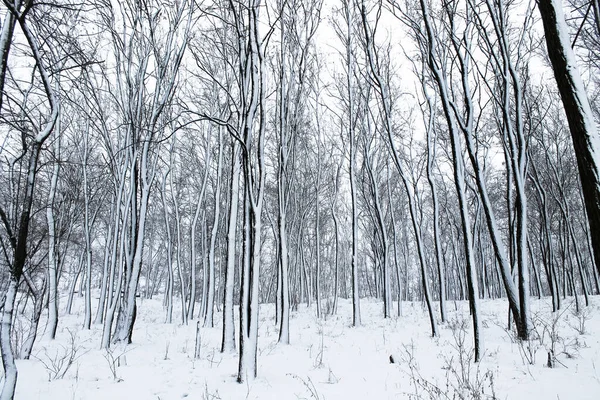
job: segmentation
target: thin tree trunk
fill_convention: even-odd
[[[91,302],[92,268],[92,255],[91,230],[90,221],[88,176],[87,172],[89,155],[88,136],[88,132],[85,131],[83,141],[84,141],[83,160],[82,171],[83,169],[83,181],[84,203],[84,224],[85,254],[85,310],[83,328],[89,330],[91,327],[92,309]]]
[[[196,204],[195,211],[190,230],[190,260],[191,270],[190,274],[191,286],[189,303],[187,307],[188,313],[188,320],[193,319],[195,307],[197,287],[197,268],[196,245],[196,230],[201,210],[201,206],[205,196],[206,189],[212,156],[212,152],[211,139],[209,134],[207,146],[205,153],[205,167],[203,180]]]
[[[236,241],[237,219],[239,196],[240,172],[241,168],[240,157],[240,147],[236,140],[232,141],[231,155],[232,153],[229,211],[229,218],[227,234],[227,262],[225,274],[225,278],[223,304],[223,324],[222,343],[221,352],[232,352],[235,348],[235,338],[234,315],[233,305],[234,289],[234,283],[236,256]]]
[[[358,251],[358,213],[356,175],[356,144],[355,123],[354,86],[353,78],[355,70],[353,52],[353,38],[352,25],[354,21],[353,8],[352,4],[346,4],[344,10],[347,27],[345,57],[346,76],[348,109],[349,121],[348,125],[349,145],[349,166],[352,220],[351,228],[352,232],[351,273],[352,300],[353,314],[353,327],[361,326],[359,282]]]
[[[56,160],[53,165],[47,206],[46,209],[46,216],[48,227],[48,319],[46,331],[46,337],[51,340],[55,338],[58,325],[58,268],[57,251],[56,224],[54,214],[54,204],[60,168],[58,160],[60,160],[61,138],[60,133],[55,140],[54,147]]]
[[[172,323],[173,300],[174,277],[173,268],[173,258],[172,254],[173,245],[169,214],[166,199],[166,185],[167,175],[171,172],[170,169],[164,173],[162,181],[161,192],[161,197],[163,205],[163,212],[165,224],[167,257],[167,281],[164,298],[163,305],[166,306],[166,310],[165,323],[170,324]]]
[[[16,386],[18,373],[15,361],[11,343],[12,320],[18,284],[17,280],[11,275],[9,281],[4,300],[0,330],[0,349],[2,356],[2,360],[4,372],[4,380],[2,390],[0,397],[1,400],[12,400],[14,397],[14,393]]]
[[[223,151],[222,138],[222,128],[219,127],[218,142],[218,152],[217,175],[215,186],[215,204],[209,251],[209,260],[207,305],[204,323],[204,327],[213,327],[214,325],[213,317],[214,313],[215,293],[216,288],[215,275],[215,249],[220,218],[221,192],[222,156]]]
[[[434,161],[436,157],[435,118],[435,105],[431,100],[429,96],[426,96],[429,114],[429,118],[427,122],[426,130],[427,134],[427,178],[431,192],[432,200],[433,226],[434,243],[436,264],[438,269],[438,281],[440,305],[440,316],[442,324],[446,322],[446,300],[445,267],[443,263],[443,259],[441,249],[441,243],[439,221],[439,209],[437,189],[433,174]]]
[[[23,343],[19,356],[22,359],[29,360],[37,334],[40,319],[45,302],[46,290],[46,281],[44,280],[41,288],[36,288],[34,283],[28,275],[25,273],[23,274],[32,295],[33,296],[34,306],[31,317],[29,331],[27,336]]]
[[[169,175],[170,183],[171,200],[173,202],[174,218],[176,233],[176,245],[175,260],[177,268],[180,288],[180,292],[181,314],[182,324],[187,325],[188,319],[186,293],[186,286],[184,276],[183,266],[181,262],[182,237],[181,230],[181,219],[179,209],[179,205],[175,189],[175,185],[173,181],[173,173]],[[173,139],[170,152],[169,169],[173,168],[175,163],[174,161],[177,135],[173,135]]]

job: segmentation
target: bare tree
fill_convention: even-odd
[[[367,55],[369,68],[379,99],[385,134],[386,134],[394,163],[398,171],[407,194],[409,210],[413,231],[415,236],[421,272],[421,279],[429,314],[432,336],[437,336],[437,324],[430,293],[427,263],[420,225],[417,214],[417,200],[416,185],[412,185],[409,180],[409,175],[403,163],[401,152],[396,145],[392,120],[392,102],[390,89],[382,70],[382,57],[376,50],[374,39],[376,29],[370,27],[366,6],[363,0],[361,7],[362,23],[365,41],[365,51]],[[379,22],[383,5],[379,2],[376,6],[376,13],[375,28]]]
[[[120,12],[131,21],[132,26],[124,26],[130,33],[125,43],[121,42],[119,31],[113,26],[106,26],[112,38],[117,59],[117,70],[118,74],[117,91],[124,110],[129,110],[122,116],[128,127],[126,134],[131,155],[129,159],[130,181],[128,197],[128,207],[129,231],[127,241],[123,306],[119,310],[118,322],[114,337],[114,341],[131,342],[136,313],[136,298],[143,257],[145,226],[151,188],[154,180],[157,154],[152,152],[156,144],[157,135],[162,134],[167,127],[161,117],[173,97],[179,69],[187,44],[191,27],[193,5],[187,2],[180,3],[177,7],[165,10],[166,29],[159,28],[160,3],[147,3],[143,9],[130,2],[120,4]],[[149,92],[144,82],[148,75],[153,72],[156,80],[153,92]],[[107,13],[110,23],[115,24],[115,13],[108,4]],[[144,100],[145,107],[141,109],[131,102],[132,98]],[[134,86],[126,82],[135,82]],[[165,32],[161,37],[158,32]]]
[[[22,187],[18,187],[13,195],[20,198],[17,206],[9,211],[5,205],[0,205],[0,217],[4,231],[1,243],[9,270],[9,281],[3,301],[3,310],[0,325],[0,348],[5,375],[0,399],[4,400],[13,399],[17,380],[17,369],[11,344],[12,321],[17,291],[23,275],[24,264],[27,260],[32,206],[36,190],[36,180],[39,156],[43,145],[53,132],[59,115],[59,104],[54,83],[51,78],[47,60],[41,54],[41,38],[35,36],[30,26],[31,2],[18,1],[14,3],[4,2],[8,9],[0,38],[0,51],[2,63],[0,67],[0,98],[4,98],[7,66],[10,47],[13,41],[14,27],[18,23],[36,67],[32,72],[37,78],[36,82],[41,83],[45,99],[49,107],[41,118],[26,118],[30,122],[21,127],[21,152],[15,161],[22,160],[26,163],[24,168],[26,172]],[[27,96],[25,96],[22,110],[30,110],[31,105],[27,103]],[[32,122],[41,120],[42,125]]]
[[[343,49],[339,54],[343,59],[344,76],[345,82],[339,90],[343,100],[342,108],[344,118],[340,120],[340,125],[344,131],[344,137],[349,150],[349,172],[352,222],[351,279],[353,314],[353,326],[361,326],[360,304],[358,247],[359,243],[358,226],[358,208],[356,172],[357,166],[357,137],[356,133],[358,120],[357,89],[355,80],[356,76],[356,46],[355,39],[358,19],[356,13],[356,5],[353,0],[344,0],[338,12],[342,22],[338,22],[334,27],[337,36],[342,43]]]

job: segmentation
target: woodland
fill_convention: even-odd
[[[491,317],[498,319],[496,330],[510,339],[525,364],[564,369],[570,351],[555,348],[565,334],[557,331],[558,322],[578,326],[578,335],[585,335],[585,321],[597,322],[600,260],[600,0],[172,0],[60,0],[2,0],[0,29],[0,346],[3,368],[1,400],[13,399],[33,374],[23,381],[18,369],[45,366],[48,380],[79,378],[70,367],[85,364],[85,357],[76,354],[82,336],[90,351],[102,352],[116,382],[123,357],[155,329],[168,337],[171,327],[191,334],[190,360],[201,360],[208,347],[232,361],[223,375],[243,388],[261,377],[262,339],[269,337],[268,351],[286,351],[302,340],[294,317],[320,329],[321,360],[312,367],[323,367],[323,324],[335,322],[357,334],[365,327],[378,326],[390,335],[407,333],[414,315],[423,346],[452,334],[461,370],[446,368],[459,378],[453,397],[422,376],[412,352],[381,355],[383,365],[404,363],[415,389],[407,398],[500,398],[483,390],[490,375],[480,375],[478,366],[494,350],[486,345]],[[298,378],[312,399],[324,399],[311,379]],[[216,399],[206,386],[197,398]],[[66,352],[50,356],[52,342]],[[336,378],[330,366],[328,383],[347,382]],[[598,354],[600,342],[587,345]]]

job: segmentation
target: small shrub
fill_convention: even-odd
[[[580,335],[585,335],[587,332],[587,321],[591,319],[591,311],[589,307],[585,307],[579,310],[572,308],[572,315],[575,319],[575,321],[568,324]]]
[[[318,400],[324,400],[325,398],[321,396],[313,382],[311,378],[309,377],[308,376],[306,380],[296,375],[292,374],[287,374],[298,380],[302,383],[309,393],[311,399]]]
[[[450,320],[448,326],[452,331],[453,342],[450,344],[453,350],[450,355],[443,353],[445,376],[445,384],[441,385],[434,381],[423,376],[414,355],[414,342],[409,346],[405,346],[400,358],[403,364],[408,365],[408,371],[414,390],[414,394],[409,394],[410,398],[416,399],[445,400],[496,400],[494,381],[494,375],[491,370],[481,371],[481,363],[471,363],[475,352],[467,343],[467,332],[468,322],[463,319]]]
[[[67,345],[60,345],[58,349],[54,352],[50,352],[45,346],[35,357],[43,365],[47,372],[49,381],[59,379],[63,379],[66,374],[73,365],[85,352],[82,352],[82,348],[77,345],[76,336],[72,331],[67,329],[69,336],[69,341]]]
[[[209,391],[208,384],[205,382],[204,390],[202,394],[202,400],[222,400],[217,389],[214,393],[213,393]]]
[[[107,362],[112,375],[113,379],[118,382],[122,382],[124,380],[118,376],[117,371],[118,367],[122,365],[126,365],[126,361],[125,354],[131,350],[127,348],[122,349],[122,351],[116,352],[115,349],[109,347],[105,349],[104,357]]]

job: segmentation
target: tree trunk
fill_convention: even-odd
[[[1,400],[13,400],[16,386],[18,373],[11,344],[11,336],[13,312],[17,293],[18,281],[11,275],[9,282],[3,305],[0,329],[0,349],[2,356],[2,360],[4,372],[4,380],[2,390],[0,397]]]
[[[222,162],[223,145],[222,144],[222,128],[219,127],[218,142],[218,153],[217,174],[215,190],[215,204],[209,251],[208,289],[207,298],[207,305],[204,323],[204,327],[213,327],[214,325],[213,317],[214,313],[214,302],[216,286],[215,277],[215,249],[220,217],[221,190],[220,188],[221,184]]]
[[[344,41],[346,41],[345,56],[347,103],[349,120],[348,121],[349,159],[349,172],[351,199],[351,205],[352,221],[351,225],[352,233],[351,272],[352,302],[353,316],[352,323],[354,327],[361,326],[359,282],[358,251],[358,209],[356,175],[356,139],[355,128],[356,122],[354,98],[354,84],[355,62],[353,52],[353,42],[354,4],[345,4],[344,9],[346,29]]]
[[[229,212],[229,218],[227,236],[227,262],[225,274],[225,278],[223,304],[223,324],[222,343],[221,352],[230,352],[235,350],[235,338],[234,315],[233,303],[234,293],[234,285],[236,254],[236,242],[237,218],[239,197],[240,171],[241,167],[240,158],[240,147],[235,138],[232,143],[231,153],[232,155]]]
[[[182,247],[181,220],[179,209],[179,204],[175,189],[175,185],[173,181],[173,172],[170,175],[170,186],[171,198],[173,203],[175,227],[176,229],[176,247],[175,260],[177,268],[180,287],[180,292],[181,314],[182,324],[187,325],[188,321],[186,294],[186,286],[184,276],[183,266],[181,262],[181,251]],[[177,135],[173,135],[173,140],[170,153],[170,169],[174,166],[175,162],[174,161]]]
[[[201,210],[201,206],[205,196],[206,189],[212,156],[212,152],[211,139],[209,134],[205,155],[205,167],[203,180],[196,204],[195,211],[190,230],[190,244],[191,272],[190,276],[191,284],[189,304],[187,308],[188,312],[188,320],[193,319],[196,297],[197,285],[196,281],[197,277],[196,236],[196,230]]]
[[[60,168],[59,162],[55,161],[53,166],[47,205],[46,210],[46,216],[48,227],[48,319],[46,331],[46,337],[51,340],[55,338],[58,325],[58,270],[57,249],[56,226],[54,215],[54,204]],[[57,135],[54,146],[56,160],[60,159],[60,153],[61,143],[60,135]]]
[[[538,0],[538,7],[543,22],[548,53],[550,59],[569,125],[579,171],[580,178],[590,229],[596,267],[600,269],[600,139],[587,94],[578,69],[575,54],[571,47],[568,29],[563,12],[562,5],[559,0]]]
[[[84,225],[83,230],[85,242],[85,310],[83,328],[89,330],[91,327],[92,310],[91,301],[91,287],[92,281],[91,277],[92,271],[92,251],[90,218],[88,178],[87,172],[88,166],[87,166],[89,155],[88,136],[88,132],[84,132],[84,150],[82,167],[83,173],[84,210]]]
[[[167,257],[166,263],[167,265],[167,280],[164,297],[163,306],[166,306],[166,310],[165,323],[170,324],[172,323],[173,300],[174,283],[173,260],[173,244],[168,207],[166,201],[166,185],[167,175],[171,172],[170,169],[164,173],[162,181],[161,192],[161,197],[163,205],[163,212],[165,224]]]

